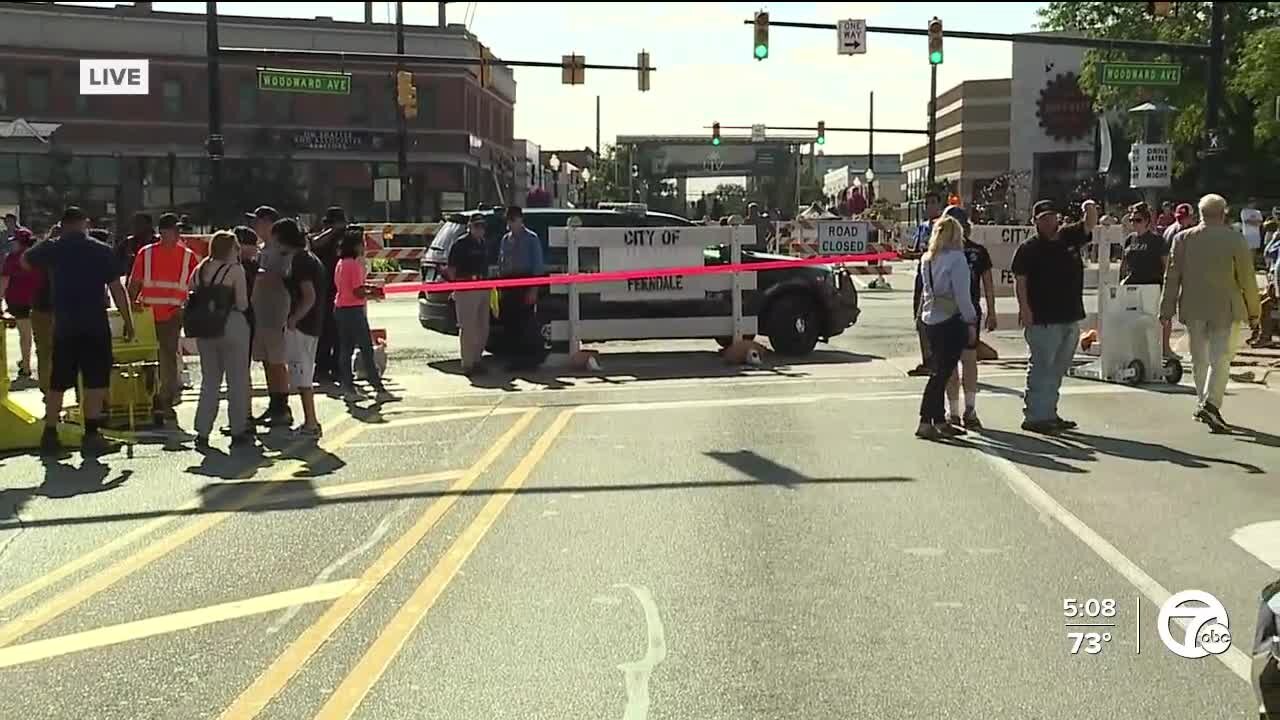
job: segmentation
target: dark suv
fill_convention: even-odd
[[[844,268],[818,265],[760,271],[756,291],[744,291],[744,313],[757,315],[760,334],[768,336],[775,351],[789,355],[805,355],[812,351],[819,340],[826,341],[855,324],[859,314],[857,290]],[[668,227],[692,225],[687,219],[668,214],[635,210],[534,208],[525,210],[525,225],[542,240],[548,270],[552,273],[566,273],[567,249],[548,247],[549,229],[579,222],[581,227]],[[730,292],[708,292],[702,300],[606,302],[588,291],[580,295],[580,316],[584,319],[599,319],[725,316],[731,314]],[[467,232],[467,214],[454,215],[439,228],[421,263],[421,278],[424,283],[445,282],[441,272],[455,240]],[[419,292],[419,321],[424,328],[447,334],[457,334],[456,315],[449,292]],[[538,317],[549,340],[550,321],[567,319],[567,294],[553,294],[544,288],[538,304]],[[486,244],[490,265],[496,268],[499,243],[506,226],[499,210],[479,210],[487,219]],[[730,263],[728,247],[708,247],[704,254],[706,266]],[[503,355],[502,319],[495,318],[491,326],[489,350]],[[582,249],[580,259],[581,272],[598,272],[598,250]],[[741,252],[744,263],[791,259],[746,249]],[[724,344],[729,338],[713,338]]]

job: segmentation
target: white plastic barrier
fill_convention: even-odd
[[[568,319],[551,321],[551,341],[568,341],[570,356],[578,352],[582,341],[725,337],[739,338],[757,332],[757,317],[743,314],[743,290],[756,290],[756,272],[745,271],[700,275],[552,286],[552,293],[568,295]],[[580,273],[580,249],[595,248],[599,253],[601,272],[699,266],[704,265],[706,247],[728,246],[732,265],[741,263],[741,247],[755,244],[755,227],[696,227],[612,228],[552,228],[548,244],[568,249],[568,274]],[[706,294],[727,291],[732,295],[730,316],[670,318],[630,318],[583,320],[580,316],[580,301],[583,294],[599,294],[605,302],[650,302],[666,300],[702,300]]]
[[[986,247],[993,263],[993,277],[997,297],[1012,297],[1015,293],[1015,282],[1011,269],[1013,256],[1019,244],[1036,232],[1033,226],[1014,226],[974,225],[972,229],[972,239]],[[1086,258],[1085,288],[1091,289],[1118,282],[1118,266],[1112,266],[1109,255],[1099,252],[1095,254],[1098,263],[1090,263]],[[1120,226],[1098,226],[1093,233],[1095,247],[1108,247],[1123,243],[1124,235]],[[1099,269],[1108,274],[1105,282],[1100,282]]]

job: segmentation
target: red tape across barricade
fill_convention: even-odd
[[[499,288],[510,288],[611,282],[642,278],[703,275],[749,271],[763,271],[811,265],[827,265],[895,260],[899,254],[892,252],[806,258],[722,265],[658,268],[590,273],[565,274],[537,277],[496,279],[456,282],[426,283],[391,283],[384,286],[383,291],[387,295],[423,292],[444,292]]]

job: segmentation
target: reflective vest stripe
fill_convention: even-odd
[[[143,265],[139,300],[145,305],[166,308],[162,317],[168,317],[168,308],[179,308],[184,304],[196,259],[194,253],[184,246],[178,246],[183,250],[176,265],[157,269],[152,256],[159,244],[155,243],[141,250]],[[177,280],[156,278],[157,272],[166,275],[177,274]]]
[[[183,305],[183,301],[172,298],[162,297],[157,297],[153,298],[148,298],[147,303],[149,305],[158,305],[179,306]]]
[[[184,291],[188,290],[188,285],[185,283],[176,283],[156,280],[156,281],[144,282],[146,287],[171,290],[180,290]]]

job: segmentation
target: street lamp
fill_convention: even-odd
[[[584,168],[581,172],[581,176],[583,183],[583,204],[589,208],[589,184],[592,178],[592,174],[589,168]]]
[[[875,175],[874,170],[869,166],[864,173],[864,177],[866,181],[866,188],[868,207],[874,199],[874,185]]]
[[[549,166],[552,171],[553,177],[553,199],[558,207],[559,198],[558,196],[559,190],[559,173],[561,165],[561,161],[557,154],[553,154],[549,160]]]

